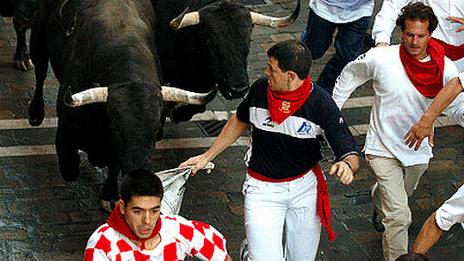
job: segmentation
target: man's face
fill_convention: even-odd
[[[267,68],[265,72],[268,79],[268,83],[269,87],[272,91],[286,91],[288,88],[288,72],[283,72],[278,65],[278,61],[274,58],[270,57],[267,64]]]
[[[141,239],[146,239],[151,235],[160,215],[160,208],[161,200],[159,197],[151,196],[133,196],[128,203],[123,203],[123,205],[120,209],[122,214],[125,216],[125,220],[128,225],[137,237]]]
[[[429,25],[428,21],[413,20],[405,19],[405,25],[404,29],[402,33],[402,40],[405,47],[408,53],[409,53],[417,59],[424,59],[427,55],[427,45],[429,38],[430,40],[431,35],[428,30]]]

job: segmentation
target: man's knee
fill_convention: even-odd
[[[410,210],[409,207],[401,207],[391,212],[387,211],[385,214],[385,218],[384,220],[386,227],[409,227],[412,222],[412,215]]]

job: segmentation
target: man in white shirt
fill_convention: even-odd
[[[306,28],[301,36],[301,41],[308,47],[311,52],[313,59],[317,59],[323,56],[333,42],[333,36],[337,28],[337,35],[335,38],[335,45],[336,52],[318,77],[317,84],[322,87],[331,94],[336,79],[346,64],[354,59],[361,53],[364,42],[365,34],[370,24],[370,20],[373,12],[374,0],[309,0],[309,15]]]
[[[335,85],[333,97],[337,105],[341,107],[355,89],[370,79],[374,80],[373,86],[375,93],[374,103],[372,108],[369,127],[364,148],[367,160],[376,175],[377,181],[374,192],[374,205],[381,209],[385,217],[382,221],[385,229],[382,239],[385,260],[391,261],[407,253],[408,241],[408,229],[411,222],[411,212],[408,205],[408,198],[414,191],[422,175],[426,170],[432,154],[431,146],[424,144],[417,152],[411,149],[403,142],[403,136],[412,124],[418,120],[437,94],[448,81],[457,76],[457,71],[455,66],[444,54],[442,47],[435,41],[430,39],[433,31],[437,25],[438,21],[431,8],[421,3],[415,3],[402,8],[402,13],[398,18],[397,23],[402,29],[402,44],[381,48],[375,48],[360,56],[344,68]],[[449,109],[444,113],[456,118],[462,126],[464,120],[459,117],[464,109],[457,106]]]
[[[411,2],[421,2],[431,7],[438,19],[438,28],[433,32],[432,37],[440,40],[447,44],[457,47],[463,47],[464,41],[464,34],[456,34],[456,31],[460,29],[462,25],[453,21],[452,17],[464,17],[464,0],[384,0],[381,9],[375,18],[375,20],[372,31],[372,36],[375,41],[376,45],[389,45],[392,32],[395,26],[395,21],[401,8]],[[459,72],[464,71],[464,58],[461,58],[455,61],[455,62]]]

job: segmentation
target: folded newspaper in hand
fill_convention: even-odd
[[[185,185],[192,171],[192,167],[185,167],[181,168],[176,168],[162,171],[155,173],[161,180],[164,188],[164,195],[161,204],[161,213],[167,215],[177,215],[180,211],[181,206],[184,193],[186,188]],[[209,162],[204,169],[209,173],[214,167],[214,163]]]

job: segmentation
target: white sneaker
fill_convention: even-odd
[[[248,259],[248,243],[247,239],[244,239],[241,244],[239,254],[239,260],[242,261],[247,261]]]

